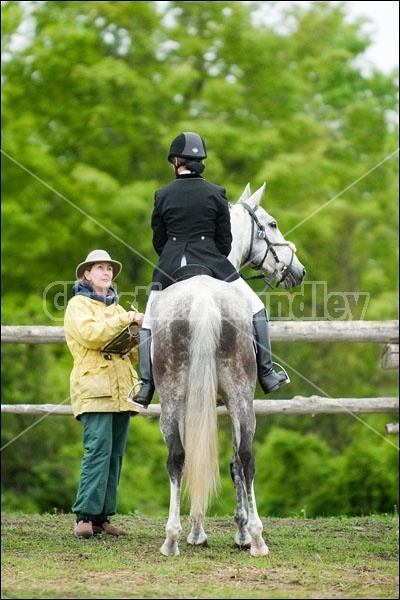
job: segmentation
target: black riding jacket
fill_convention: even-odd
[[[229,207],[225,189],[206,181],[199,175],[179,175],[174,181],[155,192],[154,205],[151,221],[153,233],[153,246],[160,258],[153,274],[152,289],[157,290],[163,289],[175,282],[171,275],[181,264],[182,255],[186,256],[187,264],[199,264],[208,267],[217,279],[232,281],[238,278],[239,274],[227,257],[231,251],[232,237]]]

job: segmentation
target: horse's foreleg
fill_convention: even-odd
[[[171,478],[170,483],[170,498],[169,517],[166,526],[166,538],[160,549],[161,553],[166,556],[175,556],[179,555],[178,541],[182,530],[180,519],[180,482],[174,481]]]
[[[189,534],[187,538],[187,542],[192,545],[199,545],[208,546],[207,540],[207,536],[203,527],[203,516],[198,514],[199,515],[190,514],[191,522],[191,529]]]

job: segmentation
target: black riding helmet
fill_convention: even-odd
[[[170,163],[175,156],[199,161],[208,158],[204,141],[200,135],[192,132],[185,132],[180,134],[172,141],[168,156],[168,160]]]

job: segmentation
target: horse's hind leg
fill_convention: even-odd
[[[170,498],[169,515],[166,527],[166,538],[160,549],[161,553],[166,556],[175,556],[179,555],[178,541],[182,530],[180,519],[180,498],[182,475],[184,460],[184,450],[180,438],[178,428],[177,430],[166,439],[169,450],[167,462],[167,468],[170,479]]]
[[[250,554],[253,556],[264,556],[268,554],[269,550],[263,539],[262,534],[263,528],[261,520],[258,514],[254,490],[255,463],[253,449],[252,451],[253,433],[249,430],[243,432],[243,428],[239,448],[239,454],[240,460],[243,470],[243,482],[245,487],[247,499],[248,511],[247,530],[251,537],[250,546]]]
[[[246,492],[243,481],[243,473],[239,457],[235,451],[230,464],[230,472],[234,487],[236,498],[236,509],[235,511],[234,520],[237,526],[237,530],[235,536],[235,542],[237,546],[244,548],[249,548],[251,544],[251,537],[247,528],[247,522],[248,520],[246,508]]]
[[[247,420],[241,423],[235,422],[232,428],[233,432],[234,454],[231,463],[231,476],[234,484],[237,502],[235,515],[234,519],[238,528],[235,537],[236,544],[241,547],[250,547],[251,556],[264,556],[268,554],[269,550],[262,537],[263,526],[257,510],[253,484],[255,473],[255,461],[252,446],[253,442],[254,418],[249,415]],[[246,510],[246,500],[247,502],[247,513]]]
[[[170,504],[168,520],[166,526],[166,538],[160,549],[161,553],[166,556],[179,556],[179,551],[178,542],[182,530],[180,520],[180,484],[176,481],[170,480]]]
[[[257,510],[253,482],[246,482],[248,501],[248,522],[247,527],[251,537],[250,555],[255,556],[266,556],[269,552],[268,546],[266,545],[262,536],[263,526]]]

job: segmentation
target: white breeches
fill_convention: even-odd
[[[247,297],[250,302],[252,309],[253,316],[261,310],[266,308],[260,298],[244,280],[241,277],[229,283],[238,289]],[[142,327],[146,329],[151,329],[151,307],[152,303],[157,295],[161,293],[161,291],[157,290],[155,291],[151,291],[149,297],[146,307],[145,314],[143,322]]]

